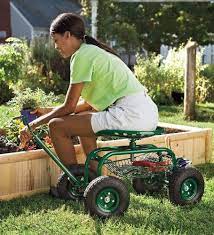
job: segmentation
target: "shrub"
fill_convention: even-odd
[[[28,48],[26,42],[14,38],[10,38],[6,40],[7,44],[1,44],[0,47],[0,62],[1,74],[0,79],[6,82],[10,85],[10,84],[14,84],[22,77],[26,70],[26,66],[29,62],[29,53]]]
[[[28,75],[24,80],[26,84],[29,80],[28,86],[34,89],[36,86],[43,89],[46,93],[53,92],[57,94],[65,93],[70,79],[70,72],[69,59],[63,59],[55,49],[52,42],[46,38],[36,38],[31,44],[32,61],[34,66],[38,67],[36,74],[38,74],[38,80],[35,76],[35,67],[30,69]],[[33,80],[34,87],[29,86],[31,82],[31,85]]]
[[[214,102],[214,64],[205,64],[207,65],[203,65],[200,71],[200,76],[205,78],[206,80],[207,91],[206,96],[206,101],[210,102]]]
[[[17,107],[20,111],[26,109],[35,109],[38,105],[37,99],[36,98],[33,94],[32,90],[29,88],[20,93],[21,92],[15,92],[15,97],[10,101],[7,103],[10,105]]]
[[[63,60],[58,53],[54,48],[50,41],[42,39],[37,39],[29,48],[26,42],[19,39],[13,38],[8,38],[6,44],[0,45],[0,82],[3,81],[8,85],[10,89],[16,90],[20,92],[24,89],[29,87],[33,90],[39,88],[45,91],[46,93],[53,92],[56,94],[62,94],[66,92],[69,82],[70,77],[69,76],[69,60]]]
[[[7,102],[14,96],[13,91],[14,90],[10,89],[8,84],[4,81],[3,82],[0,78],[0,95],[1,93],[0,98],[0,105],[5,103]]]
[[[21,92],[23,93],[17,92],[15,92],[15,97],[11,99],[12,100],[8,102],[8,104],[20,110],[27,108],[35,109],[37,107],[50,107],[59,100],[57,96],[55,96],[53,92],[46,94],[43,90],[39,89],[38,89],[34,91],[29,88],[26,89]]]
[[[19,119],[12,119],[5,127],[7,139],[11,142],[17,144],[15,145],[19,145],[20,143],[20,141],[18,137],[20,132],[24,126],[23,122]]]
[[[33,90],[39,89],[44,90],[45,93],[53,92],[55,95],[67,93],[66,92],[68,86],[68,82],[64,81],[59,75],[58,73],[53,73],[52,71],[46,72],[46,75],[43,74],[43,65],[38,63],[33,65],[28,65],[26,74],[22,78],[17,84],[16,87],[18,90],[22,90],[27,88],[31,88]]]
[[[148,92],[154,101],[158,104],[168,104],[172,102],[171,99],[171,93],[172,89],[170,85],[170,83],[172,83],[170,79],[168,79],[168,75],[164,69],[164,67],[160,65],[161,57],[159,56],[151,55],[150,57],[146,59],[139,56],[137,56],[137,64],[134,68],[134,69],[136,76],[139,80],[148,90]]]
[[[168,77],[167,80],[170,80],[170,86],[172,91],[174,92],[178,92],[183,93],[184,81],[184,70],[185,52],[183,46],[182,46],[177,49],[177,48],[170,49],[168,54],[166,58],[162,61],[162,65],[164,68],[164,70]]]
[[[147,87],[149,93],[154,100],[158,104],[169,104],[172,100],[171,95],[173,92],[184,93],[184,72],[185,52],[184,48],[180,47],[179,49],[174,49],[170,50],[166,59],[164,60],[159,54],[158,56],[152,55],[148,58],[137,57],[137,64],[134,69],[135,69],[135,73],[140,82]],[[211,88],[206,77],[201,75],[200,71],[201,71],[203,67],[200,62],[201,55],[198,51],[196,59],[196,102],[204,102],[207,98],[208,90]]]

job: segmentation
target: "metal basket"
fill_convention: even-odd
[[[171,157],[167,155],[163,154],[151,153],[143,154],[131,156],[122,159],[116,160],[112,160],[108,159],[104,164],[105,167],[112,173],[120,177],[126,177],[130,178],[139,177],[146,177],[152,174],[160,174],[160,173],[169,171],[171,169],[172,165]],[[151,163],[150,166],[140,165],[135,165],[135,163],[140,163],[144,161],[145,162]],[[162,164],[166,162],[168,163],[166,164]],[[155,167],[151,166],[155,165]]]

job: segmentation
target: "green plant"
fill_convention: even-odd
[[[202,66],[200,72],[200,76],[204,77],[206,81],[206,101],[210,102],[214,102],[214,64],[207,64]]]
[[[173,92],[184,93],[184,82],[185,50],[183,46],[177,49],[175,48],[170,50],[166,59],[163,59],[160,55],[156,55],[152,54],[149,58],[142,58],[141,56],[137,56],[137,63],[135,67],[135,73],[140,82],[148,89],[149,93],[156,103],[161,104],[168,104],[172,102],[171,94]],[[199,51],[196,56],[196,102],[202,102],[206,101],[209,92],[210,86],[208,79],[200,72],[203,68],[201,64],[201,54]]]
[[[0,95],[1,93],[0,98],[0,105],[5,103],[7,102],[14,96],[13,91],[9,86],[6,80],[5,79],[6,76],[4,68],[0,68]],[[1,53],[1,49],[0,52]],[[1,58],[1,55],[0,56]]]
[[[10,120],[10,122],[7,122],[9,123],[5,125],[6,135],[8,140],[18,145],[20,144],[20,141],[18,137],[20,132],[24,126],[23,122],[19,119],[14,119]]]
[[[14,143],[8,140],[7,137],[2,135],[2,137],[0,134],[0,154],[12,152],[16,152],[18,150],[18,146]]]
[[[30,109],[34,109],[38,106],[37,103],[36,99],[33,97],[24,97],[21,101],[20,103],[21,107],[20,109],[23,110]]]
[[[20,91],[27,88],[31,88],[32,90],[41,89],[43,90],[47,93],[52,92],[55,94],[65,94],[68,87],[68,81],[64,81],[58,72],[53,72],[52,70],[44,72],[44,65],[41,63],[34,62],[34,63],[27,66],[27,71],[23,77],[18,82],[15,87]]]
[[[9,101],[14,95],[13,90],[9,88],[9,86],[4,80],[3,82],[0,78],[0,95],[1,93],[0,98],[0,105],[5,103]]]
[[[31,90],[33,89],[27,88],[26,89],[21,92],[23,93],[17,92],[15,92],[15,97],[11,99],[12,100],[7,103],[10,105],[17,108],[18,106],[19,110],[20,110],[28,108],[34,109],[37,107],[49,107],[51,106],[58,101],[58,97],[53,94],[55,93],[51,92],[48,94],[46,94],[43,90],[39,89],[34,90],[36,91]]]
[[[0,66],[1,70],[0,75],[0,79],[8,83],[9,84],[14,84],[22,77],[26,70],[26,66],[29,62],[29,51],[26,42],[19,39],[13,38],[9,38],[6,40],[6,44],[1,44],[0,47]]]
[[[24,125],[20,118],[15,118],[17,119],[12,119],[5,127],[4,129],[6,133],[7,142],[10,143],[14,143],[14,147],[16,144],[16,146],[20,145],[20,138],[19,140],[20,131],[23,129]],[[36,129],[35,133],[39,136],[38,137],[44,141],[48,147],[53,147],[52,142],[49,136],[49,132],[47,124],[42,126]],[[36,145],[31,141],[26,147],[25,145],[25,150],[31,150],[39,147],[40,146]],[[6,151],[9,152],[9,150]]]
[[[148,92],[155,102],[159,104],[168,104],[172,102],[171,99],[171,94],[172,88],[170,84],[172,84],[172,80],[171,79],[166,72],[163,65],[161,66],[160,67],[161,60],[161,56],[157,56],[153,54],[150,57],[146,59],[139,56],[137,56],[137,64],[134,68],[135,72],[135,74],[139,80],[148,90]]]
[[[180,46],[179,48],[174,48],[170,49],[166,58],[162,60],[162,65],[167,76],[167,80],[169,81],[169,86],[170,86],[172,91],[177,92],[183,92],[184,82],[184,69],[185,53],[184,46]]]
[[[30,47],[32,58],[32,64],[27,74],[23,79],[25,87],[31,87],[33,90],[37,87],[43,89],[46,93],[53,92],[57,94],[65,93],[67,89],[70,78],[69,61],[62,58],[59,54],[55,49],[51,40],[44,38],[37,38],[32,41]]]
[[[7,103],[9,104],[18,107],[21,112],[21,110],[30,109],[35,109],[38,105],[37,99],[36,98],[33,93],[31,89],[27,88],[29,89],[25,89],[22,93],[18,92],[15,92],[15,96],[12,100]]]
[[[34,90],[38,88],[42,89],[48,93],[52,91],[56,94],[61,94],[66,92],[69,82],[70,77],[69,74],[69,60],[63,60],[58,53],[54,48],[52,43],[48,40],[44,40],[44,38],[36,39],[29,47],[25,41],[18,39],[14,38],[10,38],[6,40],[6,44],[0,45],[0,82],[2,81],[6,83],[9,87],[9,88],[20,92],[28,87]]]

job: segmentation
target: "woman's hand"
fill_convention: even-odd
[[[20,141],[21,143],[19,147],[22,148],[24,148],[26,145],[31,139],[32,138],[28,128],[26,125],[20,132],[20,137],[19,135]]]
[[[44,108],[40,107],[31,112],[31,114],[34,114],[38,117],[48,113],[52,111],[54,109],[52,108]]]

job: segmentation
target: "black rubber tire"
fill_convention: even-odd
[[[84,190],[80,191],[78,195],[75,194],[68,191],[69,190],[67,189],[72,187],[72,182],[68,180],[68,178],[66,174],[64,173],[62,173],[59,178],[57,183],[56,188],[58,195],[59,198],[66,200],[81,200],[83,197]],[[76,177],[84,177],[84,165],[72,165],[67,169]],[[96,173],[90,169],[89,170],[89,182],[96,178]]]
[[[150,183],[144,178],[134,178],[132,181],[132,185],[134,190],[135,190],[137,194],[141,194],[142,195],[148,193],[158,193],[162,190],[163,186],[162,182],[156,181]]]
[[[124,182],[118,178],[111,176],[101,176],[90,182],[90,183],[85,190],[84,195],[84,200],[86,211],[92,216],[97,216],[104,219],[107,218],[114,216],[121,216],[127,209],[129,205],[130,199],[130,195],[128,190]],[[102,208],[96,203],[100,194],[106,190],[114,190],[118,196],[118,203],[113,210],[114,211],[106,211]]]
[[[195,168],[191,166],[188,166],[188,167],[176,170],[169,178],[169,198],[171,202],[172,203],[176,205],[180,205],[182,206],[194,204],[199,202],[201,199],[203,195],[204,191],[204,180],[202,174]],[[182,185],[185,180],[192,180],[195,182],[196,186],[196,193],[192,195],[192,198],[186,200],[182,198],[181,193]]]

